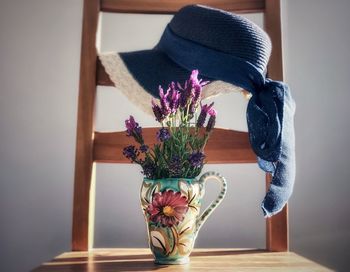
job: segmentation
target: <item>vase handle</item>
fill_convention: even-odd
[[[196,232],[197,234],[199,230],[203,224],[207,219],[209,216],[216,208],[222,201],[224,197],[226,194],[227,188],[227,184],[225,179],[223,176],[216,172],[206,172],[200,177],[199,182],[199,183],[203,183],[204,187],[207,180],[212,178],[219,182],[221,187],[220,192],[216,199],[211,202],[211,203],[198,218],[196,224]]]

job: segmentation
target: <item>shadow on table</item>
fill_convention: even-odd
[[[158,265],[154,264],[152,254],[118,255],[110,255],[94,253],[92,255],[84,257],[60,257],[44,264],[40,267],[33,270],[33,272],[56,271],[88,272],[103,271],[154,271],[168,267],[168,270],[178,271],[187,270],[189,264],[177,266],[178,265]],[[192,253],[190,257],[202,257],[236,255],[262,253],[267,251],[264,250],[251,249],[237,250],[212,250],[198,250]]]

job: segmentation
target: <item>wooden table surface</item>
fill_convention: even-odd
[[[153,258],[149,249],[141,249],[125,248],[123,249],[95,249],[89,252],[67,252],[60,255],[51,261],[43,264],[32,271],[38,272],[73,271],[71,272],[86,271],[90,272],[121,271],[152,271],[156,270],[161,271],[220,271],[294,271],[298,272],[309,271],[332,271],[312,261],[298,255],[292,252],[267,252],[263,250],[247,249],[195,249],[191,256],[190,264],[182,265],[154,265]]]

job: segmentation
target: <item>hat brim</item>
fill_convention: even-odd
[[[159,85],[166,89],[171,82],[178,82],[182,85],[189,77],[192,72],[184,68],[183,68],[174,62],[163,52],[157,49],[153,49],[149,50],[146,50],[130,52],[125,52],[119,53],[119,55],[132,76],[148,93],[155,97],[159,97]],[[204,81],[212,81],[212,79],[200,74],[200,70],[198,78]]]

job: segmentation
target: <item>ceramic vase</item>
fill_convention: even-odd
[[[168,178],[152,180],[145,178],[142,183],[140,195],[141,201],[141,205],[146,222],[149,244],[151,250],[157,264],[184,264],[189,262],[189,256],[194,246],[195,240],[202,225],[208,217],[222,201],[225,195],[227,186],[224,177],[217,173],[213,172],[207,172],[198,179],[176,178]],[[201,206],[205,191],[205,187],[206,181],[212,179],[218,181],[221,187],[220,192],[216,199],[201,213]]]

